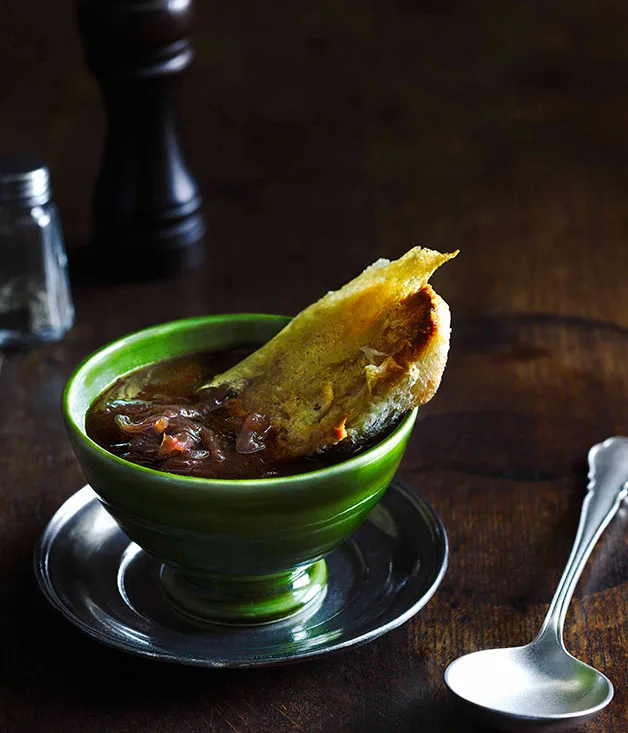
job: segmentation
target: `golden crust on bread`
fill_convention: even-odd
[[[444,254],[416,246],[396,261],[379,260],[339,290],[329,293],[297,315],[279,334],[236,366],[213,379],[208,387],[231,387],[245,412],[266,415],[276,434],[276,456],[286,458],[317,453],[345,439],[357,443],[370,439],[407,411],[431,399],[439,385],[446,362],[449,343],[450,319],[448,306],[427,283],[433,271],[458,253]]]

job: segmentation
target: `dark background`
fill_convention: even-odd
[[[442,670],[455,656],[481,647],[522,643],[534,636],[569,551],[584,490],[586,448],[610,434],[625,432],[627,408],[628,246],[628,6],[620,0],[512,2],[322,0],[316,3],[197,2],[196,58],[185,78],[180,99],[181,136],[193,171],[201,184],[210,231],[207,262],[196,271],[145,284],[74,284],[77,325],[61,344],[4,358],[0,380],[0,730],[4,731],[359,731],[482,731],[457,712],[443,686]],[[448,530],[452,548],[450,567],[441,589],[419,616],[371,645],[291,668],[219,673],[155,664],[100,647],[54,615],[33,586],[31,548],[54,510],[84,482],[63,430],[57,404],[66,378],[81,358],[122,333],[166,320],[204,313],[243,311],[294,313],[380,256],[396,257],[415,244],[462,253],[433,280],[453,310],[452,356],[441,390],[418,424],[400,473],[436,506]],[[99,164],[105,122],[97,87],[86,71],[71,1],[6,0],[0,9],[0,152],[27,149],[48,161],[71,255],[86,243],[89,230],[89,196]],[[613,705],[585,729],[594,733],[622,732],[627,718],[627,518],[624,511],[605,535],[577,591],[565,632],[569,650],[607,672],[618,690]]]
[[[330,271],[329,288],[341,283],[377,255],[396,256],[418,242],[439,249],[463,248],[466,258],[484,260],[480,281],[447,288],[448,299],[481,309],[508,309],[510,288],[493,277],[502,265],[534,277],[517,307],[554,310],[561,291],[586,287],[565,278],[567,261],[603,272],[625,266],[624,203],[626,186],[628,53],[624,34],[627,10],[623,2],[460,2],[342,2],[332,0],[314,3],[197,3],[196,59],[185,79],[179,107],[183,142],[206,199],[214,267],[237,284],[237,296],[244,308],[283,310],[303,305],[320,294],[316,276]],[[97,88],[85,69],[72,1],[44,2],[5,3],[0,34],[0,148],[38,151],[48,160],[70,247],[83,242],[88,232],[90,192],[99,164],[104,122]],[[604,317],[615,312],[603,297],[579,290],[583,311]],[[616,261],[608,266],[595,240],[612,239]],[[215,308],[206,300],[194,306],[195,313]],[[538,254],[530,261],[531,239]],[[269,287],[257,289],[261,277]]]

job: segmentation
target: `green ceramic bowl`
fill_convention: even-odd
[[[178,476],[135,465],[107,452],[88,437],[85,431],[85,414],[96,397],[119,377],[147,364],[189,353],[230,347],[245,343],[265,343],[290,320],[282,316],[237,314],[196,318],[164,324],[123,337],[89,356],[71,375],[63,395],[63,415],[76,454],[92,488],[127,536],[163,562],[161,578],[163,590],[179,611],[198,619],[227,623],[267,623],[315,606],[324,596],[327,572],[324,558],[361,524],[388,486],[398,466],[416,418],[414,410],[381,443],[337,465],[294,476],[248,480],[217,480]]]

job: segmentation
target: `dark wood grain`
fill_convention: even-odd
[[[182,138],[208,204],[213,244],[206,265],[189,274],[135,285],[74,284],[77,325],[60,345],[6,357],[0,371],[0,649],[0,731],[83,733],[216,731],[477,732],[483,730],[458,712],[441,681],[445,665],[462,653],[487,646],[521,644],[535,634],[569,551],[586,482],[587,446],[611,434],[628,432],[628,226],[628,47],[625,42],[628,6],[616,0],[527,2],[322,2],[316,3],[198,3],[195,62],[187,75],[181,100]],[[66,437],[57,405],[65,380],[81,357],[123,333],[169,319],[204,313],[243,311],[292,313],[353,275],[378,256],[396,256],[417,242],[440,249],[462,249],[459,258],[436,275],[434,285],[451,304],[454,328],[450,363],[438,395],[422,413],[400,471],[438,510],[449,532],[452,560],[442,587],[424,610],[401,628],[366,646],[293,667],[237,672],[215,672],[151,663],[96,645],[54,614],[36,589],[31,568],[32,546],[57,506],[84,482]],[[0,146],[35,150],[48,160],[71,249],[87,242],[89,199],[101,153],[103,122],[97,91],[84,66],[71,2],[29,1],[4,8],[0,35]],[[565,631],[570,651],[605,671],[617,686],[612,706],[584,729],[590,733],[622,733],[628,716],[628,515],[622,510],[599,544],[575,593]]]

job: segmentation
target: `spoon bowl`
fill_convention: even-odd
[[[575,658],[558,645],[539,640],[525,646],[480,651],[460,657],[446,669],[445,682],[453,693],[465,703],[470,703],[483,713],[486,720],[509,730],[565,730],[580,725],[603,709],[613,698],[613,685],[605,675]]]
[[[566,652],[562,638],[563,627],[567,609],[576,585],[592,549],[628,494],[628,437],[613,437],[592,447],[589,453],[589,483],[573,548],[542,627],[536,639],[526,646],[479,651],[463,656],[451,663],[445,672],[445,682],[456,696],[470,706],[488,722],[505,730],[566,730],[580,725],[597,714],[611,701],[614,691],[612,683],[605,675]]]

